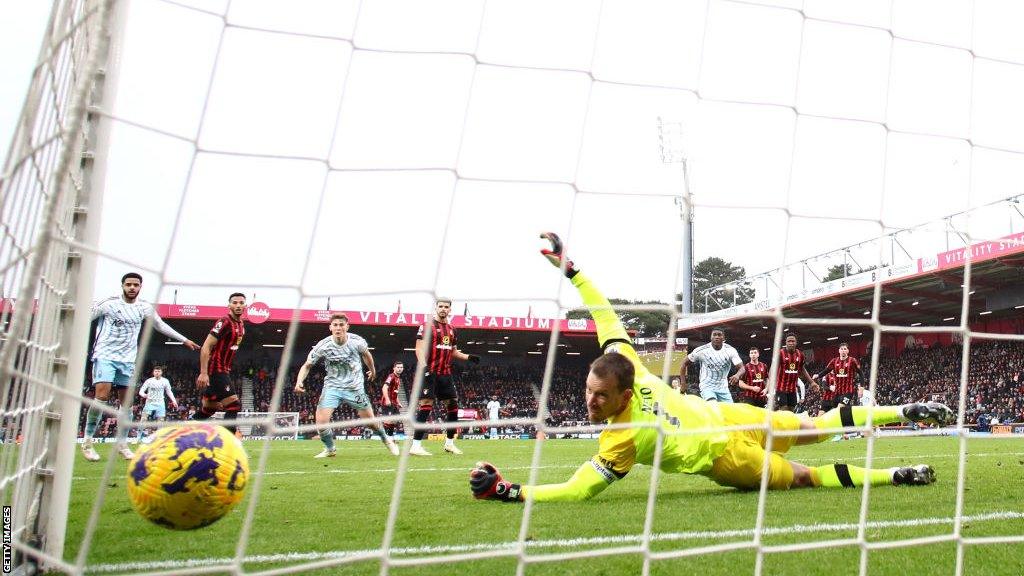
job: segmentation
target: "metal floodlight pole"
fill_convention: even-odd
[[[684,288],[682,297],[683,309],[686,313],[692,312],[693,269],[694,265],[693,256],[693,219],[692,198],[690,192],[688,166],[688,161],[684,158],[682,162],[683,184],[683,196],[680,203],[680,216],[682,220],[683,246],[682,250],[683,270],[683,284]]]
[[[692,198],[689,179],[688,160],[682,145],[683,124],[677,121],[665,122],[660,116],[658,120],[659,140],[662,162],[667,163],[680,164],[682,169],[683,183],[683,188],[680,195],[674,200],[680,209],[680,217],[682,224],[682,293],[681,297],[683,313],[688,314],[693,312],[693,227],[693,215]]]

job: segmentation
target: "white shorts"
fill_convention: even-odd
[[[701,388],[700,391],[701,398],[707,401],[714,400],[720,402],[732,403],[733,399],[731,394],[728,389],[712,388]]]

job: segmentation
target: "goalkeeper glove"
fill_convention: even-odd
[[[493,499],[511,502],[521,500],[521,486],[504,480],[498,470],[491,464],[487,462],[477,462],[476,466],[470,473],[470,486],[476,499]]]
[[[557,234],[550,232],[545,232],[539,236],[550,241],[552,246],[551,250],[543,249],[540,251],[555,267],[562,268],[564,260],[565,276],[571,279],[579,272],[575,268],[573,262],[564,256],[562,252],[563,246],[561,241]]]
[[[479,364],[481,359],[480,356],[473,354],[469,354],[467,359],[470,363],[475,364]]]

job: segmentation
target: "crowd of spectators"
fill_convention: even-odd
[[[1008,341],[975,341],[970,348],[966,384],[966,422],[975,424],[983,414],[992,423],[1024,422],[1024,343]],[[960,402],[963,349],[958,343],[946,347],[912,348],[893,358],[883,358],[880,363],[877,387],[877,399],[880,404],[899,404],[916,401],[940,401],[956,409]]]
[[[882,405],[897,405],[919,401],[936,401],[945,403],[956,410],[959,405],[963,347],[958,344],[904,349],[899,355],[887,354],[884,350],[880,356],[876,389],[876,403]],[[966,423],[975,424],[980,420],[993,423],[1024,422],[1024,343],[1007,341],[974,341],[970,349],[967,378]],[[803,409],[813,414],[820,409],[820,395],[809,388],[802,404]],[[860,383],[867,387],[869,374],[870,357],[859,358],[862,367]],[[829,358],[819,358],[807,364],[809,374],[820,373]],[[688,391],[697,395],[698,370],[690,370],[688,380]],[[734,399],[739,400],[739,389],[733,391]]]
[[[1024,422],[1024,344],[1004,341],[977,341],[971,346],[967,385],[967,423]],[[955,408],[959,405],[962,349],[958,344],[944,347],[910,348],[895,356],[882,354],[879,365],[876,394],[878,404],[901,404],[916,401],[940,401]],[[544,373],[542,364],[527,365],[508,363],[501,365],[455,365],[454,370],[462,408],[477,410],[481,418],[487,418],[486,404],[494,397],[501,403],[501,418],[530,418],[535,416]],[[584,390],[586,366],[558,367],[553,371],[548,399],[548,423],[554,425],[574,425],[586,421]],[[279,367],[270,357],[238,363],[234,377],[237,389],[241,394],[245,378],[252,381],[252,410],[268,412]],[[312,424],[325,373],[318,365],[308,374],[305,394],[294,393],[293,387],[298,368],[295,364],[285,375],[279,411],[298,413],[301,424]],[[168,418],[189,419],[199,404],[199,396],[194,384],[198,371],[196,362],[168,359],[155,362],[163,365],[165,375],[171,382],[179,404],[178,412],[168,411]],[[378,366],[378,379],[367,383],[366,390],[376,412],[380,412],[381,383],[391,367],[391,360]],[[97,435],[102,437],[116,433],[115,419],[111,417],[101,422]],[[357,414],[344,404],[334,413],[334,420],[355,419]],[[819,396],[809,391],[803,405],[811,414],[818,410]],[[408,369],[403,376],[404,389],[403,402],[410,396],[413,370]],[[139,420],[142,402],[137,398],[133,407],[134,418]],[[807,369],[813,374],[821,367],[812,362]],[[431,421],[441,421],[445,416],[437,411]],[[138,380],[148,377],[150,370],[148,366]],[[411,358],[399,358],[410,368]],[[86,395],[92,397],[92,386],[87,386]],[[869,358],[863,358],[862,365],[869,366]],[[868,372],[865,368],[862,375],[866,379]]]

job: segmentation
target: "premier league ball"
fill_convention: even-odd
[[[134,508],[145,518],[164,527],[181,530],[194,529],[209,525],[226,515],[243,497],[249,474],[248,457],[240,441],[224,427],[209,424],[163,427],[155,433],[151,443],[137,453],[128,466],[127,480],[129,496]]]

